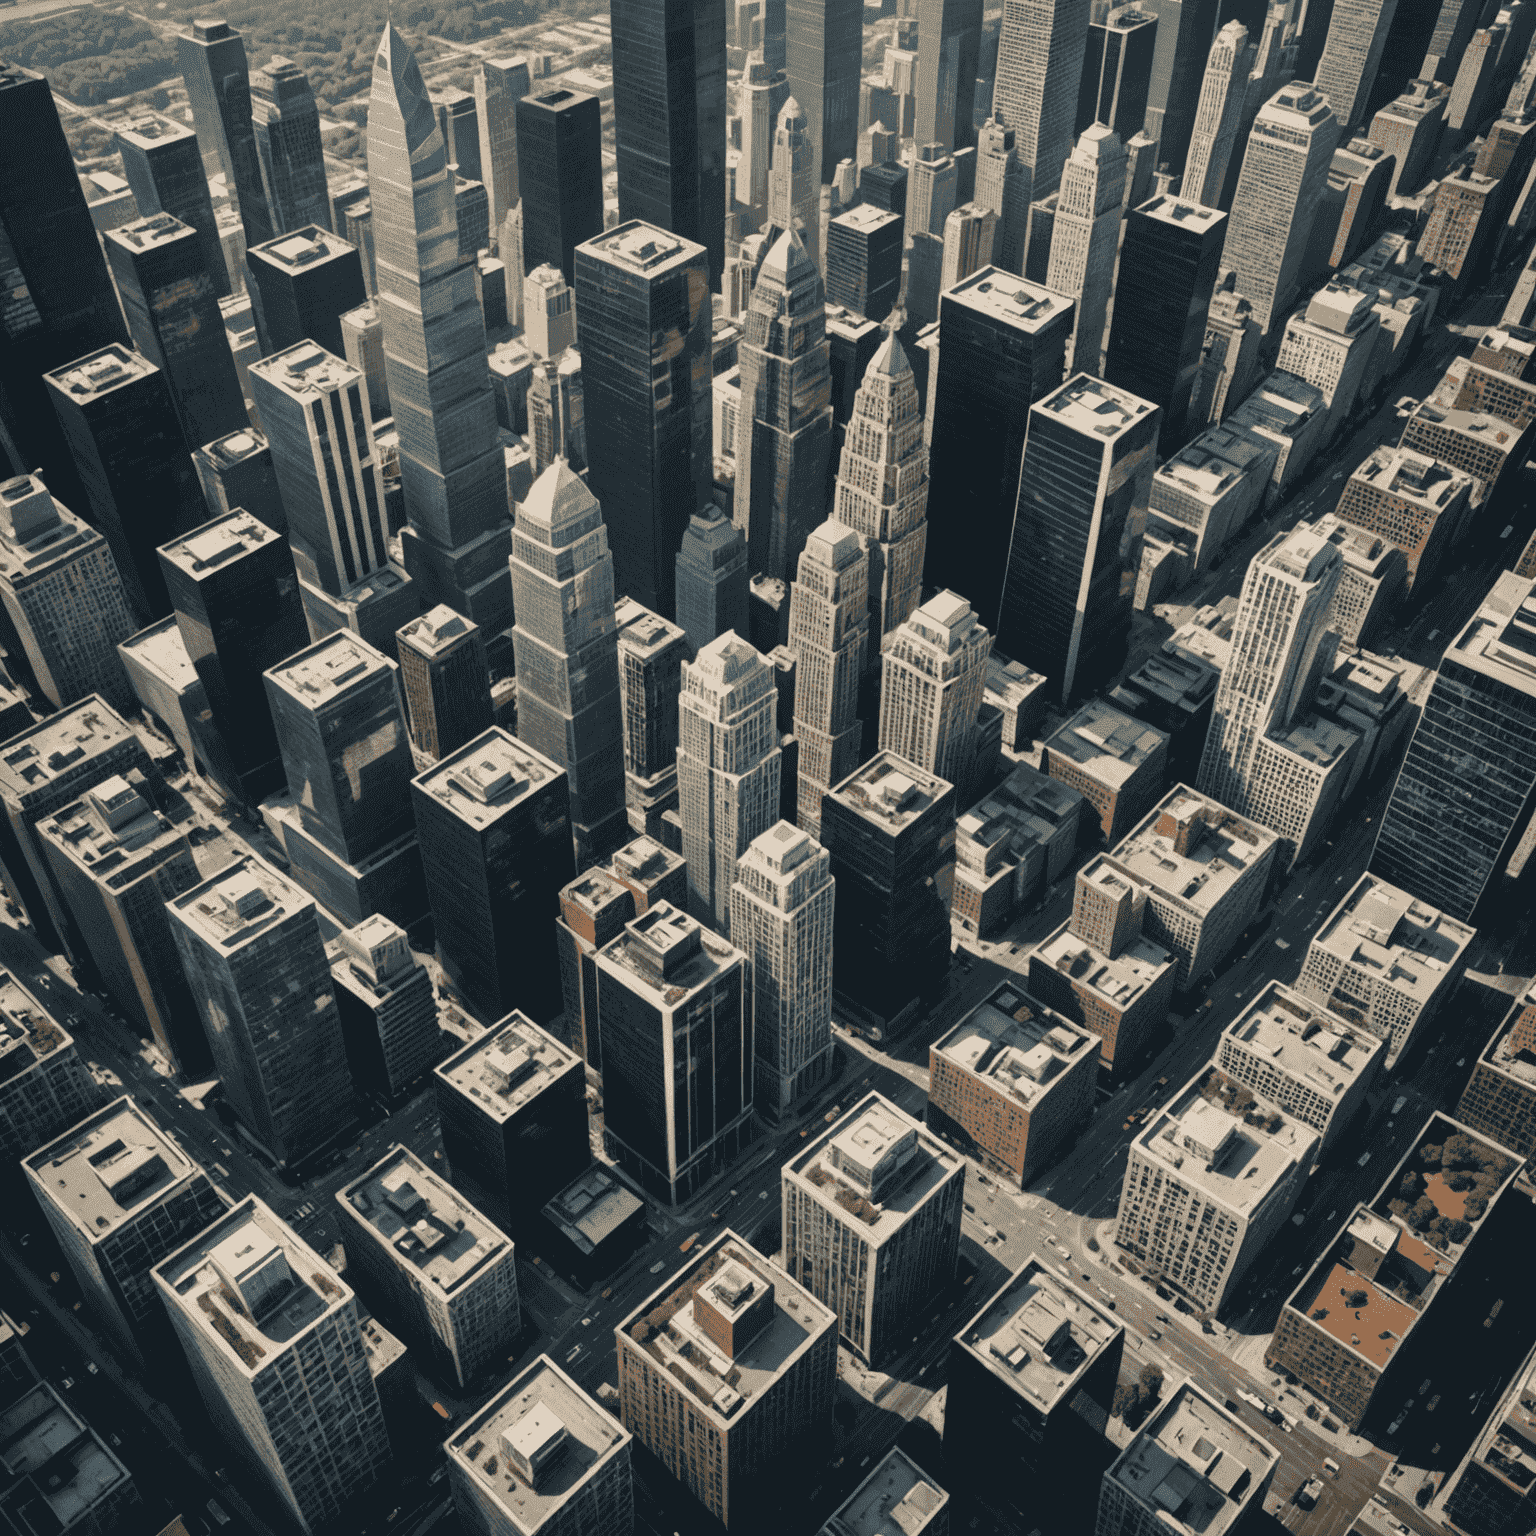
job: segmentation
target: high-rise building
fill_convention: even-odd
[[[815,147],[806,113],[794,96],[788,96],[780,109],[773,131],[771,163],[768,174],[765,237],[760,253],[765,254],[780,232],[798,231],[814,264],[821,267],[819,192]]]
[[[832,1432],[832,1406],[837,1391],[837,1317],[793,1278],[728,1229],[690,1255],[687,1264],[616,1327],[620,1417],[624,1425],[726,1529],[750,1527],[757,1515],[777,1502],[776,1487],[803,1474],[807,1458],[818,1457]],[[725,1384],[711,1362],[729,1362]],[[686,1355],[676,1347],[675,1339],[692,1345]]]
[[[742,144],[736,171],[735,205],[752,211],[752,217],[759,222],[765,217],[768,205],[770,166],[775,144],[775,134],[789,91],[787,75],[769,67],[759,49],[749,52],[738,89]]]
[[[1376,293],[1359,291],[1345,282],[1331,281],[1313,295],[1304,312],[1298,310],[1288,318],[1277,356],[1277,368],[1304,380],[1322,392],[1330,432],[1337,431],[1349,415],[1363,386],[1379,339],[1380,326],[1375,311]]]
[[[601,865],[585,872],[561,891],[555,929],[555,943],[559,953],[565,1039],[569,1044],[599,1075],[602,1070],[601,1040],[596,998],[595,953],[621,935],[626,924],[637,916],[635,893]]]
[[[877,1366],[892,1354],[933,1298],[951,1282],[957,1261],[965,1178],[965,1160],[884,1096],[872,1091],[781,1168],[783,1260],[787,1273],[836,1314],[841,1342],[863,1359]]]
[[[410,1150],[397,1144],[366,1172],[336,1191],[350,1278],[366,1300],[435,1373],[463,1392],[503,1362],[522,1329],[513,1242],[491,1221]]]
[[[582,356],[590,488],[602,506],[612,540],[615,587],[668,619],[675,614],[675,563],[689,516],[711,498],[711,311],[705,248],[650,225],[633,220],[592,238],[576,252],[574,281],[579,347]]]
[[[614,563],[608,547],[602,507],[564,460],[557,460],[537,481],[517,509],[511,564],[517,621],[514,638],[518,684],[518,737],[567,772],[570,818],[581,868],[624,840],[623,715],[618,670],[618,636],[614,607]]]
[[[313,900],[270,866],[247,854],[166,905],[176,946],[227,1097],[254,1140],[279,1164],[287,1167],[319,1148],[346,1127],[351,1090],[329,966]]]
[[[221,517],[239,509],[250,513],[278,534],[287,534],[287,520],[266,434],[249,426],[194,449],[191,457],[203,491],[207,511],[203,516]]]
[[[44,377],[59,421],[84,484],[94,524],[106,538],[131,608],[143,619],[160,618],[172,610],[155,550],[179,532],[187,532],[207,519],[207,509],[192,468],[164,374],[140,354],[115,343]]]
[[[755,1108],[773,1121],[783,1118],[829,1076],[834,1051],[831,1032],[834,890],[829,855],[805,832],[781,821],[753,841],[738,863],[731,899],[733,939],[752,965],[752,990]]]
[[[520,196],[523,209],[523,269],[528,272],[547,262],[558,266],[568,282],[575,286],[575,247],[602,234],[604,225],[602,178],[600,104],[596,96],[561,88],[521,97],[515,106]]]
[[[605,1135],[610,1155],[649,1193],[670,1206],[690,1198],[742,1150],[751,1128],[754,1088],[751,963],[742,952],[666,902],[658,902],[595,955],[596,996],[603,1065]],[[655,1094],[659,1082],[670,1109],[659,1115]]]
[[[886,333],[863,375],[845,435],[835,492],[834,519],[858,535],[868,564],[866,583],[870,617],[865,638],[866,663],[872,665],[884,636],[906,622],[919,603],[927,537],[928,459],[915,380],[907,356],[894,333]]]
[[[248,290],[263,358],[308,340],[339,356],[345,352],[342,316],[367,300],[360,252],[345,239],[312,222],[246,252]]]
[[[388,395],[382,325],[376,304],[370,300],[342,313],[338,321],[342,342],[341,356],[364,376],[370,411],[375,418],[393,417]]]
[[[1504,34],[1500,27],[1478,27],[1469,39],[1465,51],[1457,64],[1445,115],[1446,128],[1456,141],[1463,141],[1484,121]]]
[[[451,754],[486,731],[493,722],[485,649],[479,628],[443,604],[398,630],[400,680],[412,738],[418,750],[434,761]]]
[[[1203,357],[1208,315],[1226,233],[1227,215],[1209,206],[1163,194],[1133,210],[1125,223],[1112,320],[1106,345],[1105,379],[1159,407],[1159,443],[1165,455],[1190,436],[1189,404]]]
[[[1531,1403],[1536,1391],[1536,1357],[1529,1355],[1521,1362],[1501,1399],[1496,1403],[1458,1467],[1443,1482],[1445,1523],[1451,1529],[1490,1536],[1507,1524],[1526,1520],[1532,1499],[1531,1482],[1524,1474],[1529,1470],[1533,1429]],[[1362,1511],[1360,1524],[1373,1517],[1385,1524],[1390,1517],[1384,1507],[1373,1502]]]
[[[737,861],[751,843],[779,819],[781,758],[776,721],[777,693],[773,669],[749,643],[729,631],[702,648],[692,662],[683,665],[678,758],[679,813],[682,821],[682,851],[688,863],[689,906],[699,919],[729,933],[730,897]]]
[[[510,582],[506,559],[509,543],[503,454],[495,433],[495,410],[472,266],[460,263],[453,181],[431,104],[414,56],[392,25],[387,27],[375,60],[368,123],[368,167],[388,389],[400,438],[399,468],[408,526],[401,534],[404,562],[427,607],[445,602],[490,632],[500,631],[511,618]]]
[[[1090,22],[1086,38],[1084,67],[1078,95],[1074,134],[1079,137],[1094,123],[1112,128],[1124,144],[1143,128],[1147,113],[1148,95],[1159,24],[1159,12],[1134,3],[1117,5]]]
[[[839,161],[856,157],[859,98],[862,70],[863,14],[850,0],[785,0],[785,66],[790,93],[806,110],[814,180],[820,185],[832,182]]]
[[[719,289],[725,259],[726,159],[726,34],[724,4],[693,6],[680,0],[622,0],[612,13],[613,99],[620,221],[640,220],[705,247],[711,284]]]
[[[1248,140],[1229,219],[1223,261],[1235,271],[1237,287],[1250,302],[1260,333],[1268,333],[1289,309],[1303,276],[1303,263],[1317,207],[1322,201],[1338,129],[1325,97],[1311,85],[1296,81],[1282,88],[1258,110]]]
[[[542,1355],[520,1371],[490,1401],[467,1418],[445,1446],[450,1489],[459,1517],[466,1527],[506,1536],[628,1536],[634,1521],[630,1452],[632,1436],[605,1408],[586,1394],[548,1355]]]
[[[1082,373],[1031,407],[1014,526],[998,625],[998,640],[1004,651],[1049,676],[1063,702],[1095,687],[1116,670],[1124,658],[1153,470],[1160,414],[1156,406],[1123,389]]]
[[[164,1317],[151,1275],[152,1268],[225,1213],[227,1202],[205,1172],[128,1097],[122,1097],[79,1122],[58,1139],[27,1157],[21,1167],[81,1290],[117,1342],[140,1361],[160,1344]]]
[[[1212,40],[1205,64],[1181,186],[1181,198],[1209,209],[1218,209],[1244,112],[1253,55],[1248,30],[1241,22],[1233,20],[1223,25]]]
[[[615,879],[628,888],[634,896],[636,915],[643,915],[656,903],[664,901],[676,907],[685,907],[687,900],[687,865],[682,856],[649,837],[641,836],[616,853],[608,866]]]
[[[915,100],[915,139],[920,145],[935,141],[948,151],[975,145],[974,102],[983,14],[979,0],[920,0],[916,8],[918,16],[918,58]]]
[[[195,229],[202,244],[205,262],[218,297],[229,296],[231,285],[198,138],[192,128],[161,115],[149,115],[117,130],[115,140],[140,218],[164,212]]]
[[[994,115],[979,129],[976,147],[976,169],[974,201],[992,210],[997,216],[993,247],[993,263],[1001,271],[1014,274],[1022,273],[1032,188],[1032,171],[1017,154],[1015,130],[1004,125]]]
[[[104,242],[135,347],[163,372],[187,443],[202,444],[249,425],[239,379],[219,312],[217,291],[196,231],[167,214],[157,214],[109,231]]]
[[[565,459],[574,470],[583,471],[587,468],[587,435],[585,415],[584,386],[580,353],[571,346],[556,361],[546,360],[535,362],[527,392],[528,434],[533,446],[533,474],[543,474],[557,459]]]
[[[1091,699],[1045,740],[1041,758],[1042,772],[1082,794],[1098,819],[1107,846],[1112,846],[1161,799],[1165,783],[1169,739],[1166,733],[1124,713],[1103,699]]]
[[[1220,423],[1238,403],[1244,400],[1258,377],[1261,332],[1248,299],[1235,289],[1235,274],[1228,268],[1219,275],[1207,317],[1204,353],[1191,394],[1189,422],[1192,429]]]
[[[1084,131],[1062,169],[1056,212],[1052,228],[1047,286],[1075,300],[1073,337],[1068,349],[1066,371],[1098,374],[1107,312],[1119,243],[1125,169],[1125,149],[1115,131],[1096,122]]]
[[[581,1057],[515,1010],[436,1067],[432,1083],[453,1187],[517,1238],[530,1230],[543,1204],[584,1170],[591,1161],[585,1095],[585,1071]]]
[[[480,58],[473,86],[479,137],[481,177],[486,188],[491,229],[499,233],[508,214],[518,204],[520,195],[515,103],[532,91],[528,60],[520,55],[493,59]]]
[[[439,130],[442,134],[448,163],[455,168],[461,180],[480,182],[482,174],[480,154],[481,137],[479,128],[476,97],[469,92],[454,86],[443,86],[432,94],[432,103]]]
[[[1480,277],[1497,235],[1497,210],[1501,183],[1469,170],[1443,177],[1434,188],[1434,203],[1414,251],[1428,266],[1442,270],[1449,278],[1465,281]]]
[[[1149,88],[1145,128],[1158,142],[1158,159],[1167,162],[1174,173],[1183,171],[1200,97],[1202,75],[1218,17],[1216,0],[1142,0],[1146,7],[1159,17]]]
[[[684,630],[689,651],[695,656],[714,639],[731,632],[746,638],[748,631],[749,564],[746,538],[742,530],[731,523],[713,502],[706,502],[689,518],[675,562],[676,623]]]
[[[73,1039],[11,975],[0,971],[0,1064],[5,1070],[0,1085],[0,1154],[5,1157],[8,1175],[14,1173],[20,1160],[76,1125],[104,1102],[103,1091],[77,1050]]]
[[[377,913],[342,931],[327,949],[351,1078],[359,1094],[397,1104],[443,1054],[444,1035],[439,1026],[434,988],[429,971],[413,955],[404,929]]]
[[[1456,1110],[1456,1119],[1525,1159],[1536,1149],[1536,1060],[1536,995],[1529,989],[1517,997],[1490,1042],[1477,1061]]]
[[[16,660],[30,671],[37,689],[57,710],[97,692],[125,712],[133,712],[132,694],[115,647],[136,630],[112,552],[102,535],[53,498],[37,475],[21,475],[0,483],[0,604],[22,654]]]
[[[154,1279],[213,1426],[307,1532],[324,1531],[384,1477],[392,1459],[383,1413],[360,1331],[356,1297],[345,1281],[257,1196],[248,1196],[191,1243],[153,1268]]]
[[[862,203],[828,221],[826,263],[826,302],[843,306],[873,321],[884,320],[895,305],[900,285],[903,236],[903,217]]]
[[[870,1536],[891,1518],[906,1526],[912,1536],[943,1536],[950,1528],[950,1495],[898,1447],[891,1448],[821,1529],[820,1536]]]
[[[618,661],[622,704],[626,815],[632,831],[659,837],[663,812],[677,807],[677,755],[682,664],[690,657],[686,633],[626,596],[616,606],[615,619],[618,630]]]
[[[0,466],[15,474],[38,466],[65,501],[80,501],[81,487],[42,382],[43,374],[111,344],[128,340],[118,303],[49,84],[43,75],[0,61],[0,133],[7,144],[27,146],[25,154],[10,154],[0,169],[0,232],[6,249],[0,278],[7,292],[26,291],[27,302],[8,305],[3,323],[4,352],[0,359],[0,424],[10,441]],[[13,453],[26,453],[25,462],[11,462]]]
[[[313,225],[330,231],[331,215],[317,105],[307,74],[289,59],[276,55],[250,78],[250,103],[255,144],[274,236]],[[248,240],[248,249],[262,242]]]
[[[1378,68],[1397,7],[1397,0],[1336,0],[1328,26],[1327,36],[1315,75],[1316,88],[1327,100],[1342,130],[1363,123],[1366,109],[1374,88]]]
[[[1018,157],[1032,172],[1033,198],[1042,200],[1058,188],[1063,165],[1071,151],[1079,88],[1082,76],[1090,11],[1076,0],[1004,0],[993,101],[995,116],[1015,131]]]
[[[528,936],[550,920],[560,891],[575,874],[565,771],[495,726],[412,781],[413,797],[439,954],[447,974],[484,1022],[500,1018],[516,1004],[536,1020],[554,1018],[562,1003],[556,958],[542,946],[530,950]]]
[[[968,202],[952,210],[946,218],[943,232],[940,289],[945,290],[954,286],[975,271],[992,263],[997,222],[997,216],[991,208],[979,203]]]
[[[1378,110],[1371,121],[1368,139],[1394,158],[1394,167],[1386,196],[1413,195],[1421,188],[1440,138],[1450,88],[1431,79],[1417,79],[1410,82],[1401,95]]]
[[[281,759],[262,680],[264,671],[304,647],[308,640],[293,561],[287,541],[251,515],[238,510],[213,520],[160,550],[162,567],[184,645],[203,685],[217,759],[207,765],[227,793],[253,806],[282,783]]]

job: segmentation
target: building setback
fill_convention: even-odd
[[[432,762],[451,754],[489,729],[493,722],[485,648],[479,627],[444,604],[401,627],[397,634],[400,681],[413,743]]]
[[[680,729],[679,702],[683,662],[689,657],[688,637],[683,630],[626,596],[616,605],[615,620],[618,630],[618,663],[622,705],[626,818],[633,833],[660,837],[663,813],[677,808],[677,750]]]
[[[287,534],[287,520],[266,435],[253,427],[233,432],[195,449],[191,458],[203,490],[208,516],[218,517],[243,508],[278,534]]]
[[[342,317],[368,300],[361,257],[356,247],[318,223],[306,221],[291,232],[246,252],[249,293],[262,356],[268,357],[308,339],[339,358],[347,353]]]

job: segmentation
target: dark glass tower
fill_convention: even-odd
[[[290,60],[276,55],[254,78],[252,90],[253,131],[274,235],[316,224],[329,231],[331,214],[316,101],[306,73]]]
[[[1209,306],[1220,263],[1227,219],[1224,213],[1166,195],[1155,198],[1133,211],[1125,224],[1117,288],[1108,342],[1105,378],[1162,408],[1161,449],[1165,456],[1188,438],[1186,420],[1192,387],[1202,359]]]
[[[108,232],[106,250],[135,347],[163,371],[187,443],[200,445],[249,424],[238,374],[226,335],[213,282],[197,232],[168,214],[158,214]]]
[[[1140,0],[1139,8],[1157,15],[1156,40],[1149,84],[1145,130],[1159,140],[1158,156],[1175,175],[1183,169],[1199,101],[1205,66],[1218,18],[1219,0]]]
[[[829,221],[826,254],[826,303],[841,305],[872,321],[883,321],[894,306],[900,286],[904,218],[863,203]]]
[[[692,513],[710,500],[712,477],[711,434],[711,308],[706,255],[702,246],[637,221],[617,226],[582,245],[575,253],[575,300],[588,429],[589,488],[601,503],[614,558],[616,589],[669,619],[675,618],[675,560]],[[528,160],[522,160],[527,212]]]
[[[817,178],[824,184],[832,182],[839,160],[856,158],[863,41],[863,10],[860,0],[785,0],[786,69],[790,95],[798,101],[807,116]]]
[[[725,0],[614,0],[611,7],[619,210],[620,221],[644,220],[706,247],[712,287],[719,289],[724,264],[726,67]]]
[[[162,212],[170,215],[197,230],[217,296],[228,296],[231,287],[203,160],[194,130],[168,119],[154,115],[117,130],[116,141],[140,217]]]
[[[345,353],[340,316],[367,300],[360,253],[352,244],[313,223],[247,252],[248,286],[261,354],[265,358],[308,339],[339,357]]]
[[[574,286],[574,252],[577,245],[602,233],[604,221],[602,181],[600,104],[596,96],[561,89],[521,98],[516,107],[519,183],[523,207],[524,271],[529,272],[546,263],[559,267],[568,282]]]
[[[1111,9],[1103,19],[1089,24],[1074,134],[1077,136],[1096,121],[1113,128],[1125,143],[1144,127],[1159,22],[1155,12],[1133,3]]]
[[[268,441],[264,433],[249,427],[199,447],[192,456],[210,517],[244,508],[276,532],[285,536],[288,528],[286,511],[283,505]]]
[[[208,514],[174,410],[164,375],[144,357],[116,343],[46,376],[54,407],[84,483],[93,523],[108,540],[129,601],[142,623],[172,612],[157,552],[158,546],[206,521]]]
[[[918,0],[918,57],[915,102],[915,138],[918,145],[937,142],[950,151],[975,145],[974,100],[983,9],[981,0]]]
[[[47,82],[42,76],[0,61],[0,144],[11,148],[0,154],[0,291],[7,295],[0,321],[0,470],[14,452],[24,461],[7,466],[14,474],[41,467],[48,486],[65,504],[84,505],[84,492],[42,381],[42,374],[112,343],[127,340],[101,248]]]
[[[476,97],[458,87],[446,87],[433,94],[433,103],[439,128],[443,135],[449,163],[457,168],[458,175],[465,180],[478,181],[484,179]]]

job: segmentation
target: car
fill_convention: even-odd
[[[1407,1102],[1407,1096],[1400,1096],[1395,1101],[1391,1112],[1394,1117],[1401,1112]]]
[[[1165,1314],[1160,1312],[1155,1315],[1157,1320],[1158,1321],[1165,1324],[1171,1324],[1171,1318]]]
[[[446,1464],[434,1471],[429,1480],[429,1486],[435,1485],[443,1479],[448,1474]]]
[[[1324,1484],[1319,1477],[1313,1476],[1298,1489],[1296,1495],[1296,1502],[1305,1509],[1310,1509],[1315,1506],[1324,1489]]]
[[[1158,1329],[1148,1328],[1147,1333],[1148,1339],[1155,1341],[1162,1339],[1162,1334]]]
[[[99,1373],[98,1368],[94,1361],[88,1361],[86,1367],[88,1372],[94,1375]]]
[[[1357,1161],[1357,1165],[1363,1168],[1370,1162],[1372,1154],[1368,1151],[1362,1154]]]
[[[67,1376],[62,1379],[62,1386],[66,1389],[72,1389],[75,1383],[73,1377]]]
[[[214,1499],[209,1499],[206,1505],[207,1510],[219,1526],[230,1524],[230,1517]]]

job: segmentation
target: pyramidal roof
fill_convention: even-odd
[[[770,273],[787,287],[808,274],[818,275],[816,267],[798,230],[790,229],[781,234],[764,258],[760,274]]]
[[[435,114],[413,50],[390,22],[386,26],[375,57],[370,100],[370,105],[391,98],[405,125],[408,145],[413,152],[437,127]]]
[[[894,330],[888,330],[866,368],[865,379],[871,380],[883,377],[893,379],[912,375],[912,369],[904,349],[901,345]]]
[[[556,529],[584,515],[598,504],[595,497],[572,469],[565,458],[559,457],[534,481],[527,496],[518,506],[518,521],[527,519]]]

